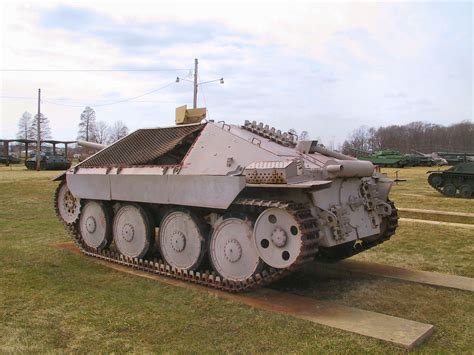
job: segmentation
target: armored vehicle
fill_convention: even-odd
[[[437,152],[434,152],[430,154],[426,154],[415,150],[413,150],[414,153],[420,156],[427,158],[431,158],[434,163],[433,165],[444,166],[444,165],[448,165],[448,161],[444,158],[440,156],[439,155]]]
[[[474,153],[462,152],[457,153],[455,152],[437,152],[437,154],[447,160],[448,164],[451,165],[455,165],[459,163],[466,162],[474,162]]]
[[[444,195],[450,197],[458,196],[464,198],[473,198],[474,188],[474,162],[467,162],[465,163],[460,163],[444,171],[429,171],[428,182],[431,186]]]
[[[374,165],[324,148],[315,141],[297,141],[295,136],[265,125],[247,121],[242,125],[210,121],[201,124],[205,109],[186,110],[182,107],[177,109],[177,126],[149,129],[140,129],[99,151],[55,179],[60,182],[55,195],[56,213],[78,246],[86,255],[155,273],[230,291],[242,291],[273,282],[315,259],[333,261],[346,258],[386,241],[394,234],[398,223],[397,209],[389,199],[392,180],[374,170]]]
[[[22,161],[20,159],[12,155],[9,155],[5,156],[0,156],[0,164],[5,164],[7,165],[12,164],[18,164]]]
[[[398,167],[402,168],[406,166],[408,162],[405,156],[398,151],[392,150],[383,150],[372,153],[362,150],[351,148],[355,152],[358,159],[372,162],[375,165],[382,167]]]
[[[40,170],[64,170],[69,169],[71,165],[69,161],[64,157],[60,155],[54,155],[48,152],[41,152]],[[37,154],[33,153],[30,158],[25,161],[25,164],[28,170],[36,170],[36,155]]]
[[[411,154],[407,154],[403,157],[406,162],[406,166],[410,166],[414,167],[419,166],[426,166],[430,167],[433,166],[437,164],[436,162],[431,156],[427,155],[422,155],[415,153]]]

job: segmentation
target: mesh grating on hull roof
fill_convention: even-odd
[[[171,150],[187,136],[204,128],[205,124],[191,125],[151,129],[139,129],[88,158],[78,165],[82,167],[122,166],[127,165],[142,165],[159,157]]]

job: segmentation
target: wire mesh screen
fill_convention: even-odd
[[[113,166],[134,165],[143,165],[159,157],[168,152],[172,149],[186,137],[195,132],[202,130],[205,124],[196,124],[198,125],[180,126],[166,128],[146,129],[141,129],[136,131],[107,147],[80,163],[79,166],[84,167]]]

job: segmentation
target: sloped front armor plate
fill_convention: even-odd
[[[141,129],[134,132],[113,144],[105,148],[81,163],[77,166],[86,167],[113,166],[136,165],[144,164],[166,153],[172,149],[182,140],[191,133],[202,130],[205,124],[190,125],[152,129]]]

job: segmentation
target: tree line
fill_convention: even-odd
[[[355,130],[343,144],[342,149],[344,154],[355,154],[350,148],[354,148],[366,151],[375,151],[388,149],[400,151],[402,153],[410,153],[416,150],[425,153],[429,153],[438,151],[459,152],[474,152],[474,123],[467,121],[462,122],[446,126],[423,122],[414,122],[404,125],[392,125],[385,127],[370,127],[363,126]]]
[[[103,144],[110,144],[129,134],[129,129],[122,121],[118,120],[110,125],[103,121],[97,121],[95,112],[91,107],[87,106],[80,115],[77,139],[92,142]],[[38,131],[37,118],[36,114],[33,118],[32,114],[26,111],[22,115],[19,119],[18,126],[17,138],[22,139],[36,140]],[[49,120],[45,114],[40,114],[40,136],[41,140],[46,140],[51,138],[51,130]]]

